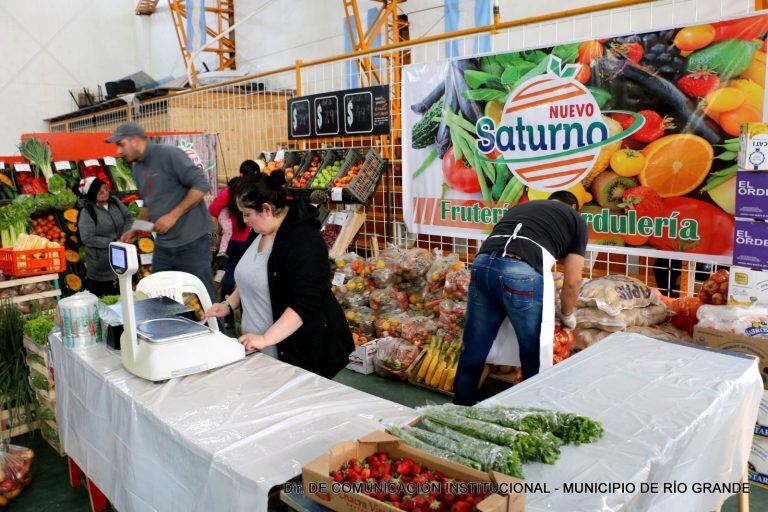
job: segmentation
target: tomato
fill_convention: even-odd
[[[650,238],[650,244],[657,249],[692,253],[718,255],[727,255],[732,253],[733,247],[733,235],[735,227],[734,218],[716,206],[700,200],[684,197],[672,197],[663,201],[665,211],[663,215],[668,216],[675,212],[678,213],[678,227],[682,219],[695,219],[698,223],[698,241],[672,239],[667,236]]]
[[[481,188],[476,171],[463,160],[456,162],[454,154],[454,148],[450,148],[446,153],[442,161],[442,168],[444,177],[447,184],[450,188],[467,193],[475,193],[480,192]]]
[[[650,237],[638,234],[632,235],[626,234],[621,236],[627,245],[638,246],[643,245],[647,243]]]
[[[689,27],[685,27],[678,32],[674,39],[675,46],[683,51],[694,51],[709,45],[715,37],[716,31],[715,26],[708,24]]]
[[[613,171],[618,175],[627,177],[636,176],[642,171],[646,163],[644,155],[642,153],[629,149],[622,149],[613,154],[610,160],[610,165]]]
[[[590,78],[591,74],[590,66],[584,63],[580,63],[581,68],[576,74],[574,78],[578,81],[583,84],[587,82]]]
[[[587,41],[579,45],[577,62],[589,65],[593,61],[603,56],[604,52],[603,45],[598,41]]]

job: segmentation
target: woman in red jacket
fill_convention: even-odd
[[[223,300],[233,292],[235,284],[234,279],[234,270],[248,246],[248,237],[251,231],[250,227],[245,223],[242,213],[237,206],[236,195],[232,192],[239,181],[245,176],[259,173],[260,169],[257,163],[251,160],[246,160],[240,164],[239,176],[229,181],[228,186],[222,189],[209,207],[209,212],[213,218],[217,219],[221,228],[224,233],[220,249],[227,257],[224,269],[225,273],[221,285],[220,300]]]

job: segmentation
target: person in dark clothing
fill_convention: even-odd
[[[564,285],[560,296],[561,308],[557,313],[565,327],[571,329],[575,327],[574,308],[580,288],[588,235],[587,225],[576,209],[578,205],[572,194],[557,194],[553,199],[527,202],[509,209],[483,244],[473,262],[462,348],[455,384],[455,403],[461,405],[474,405],[477,401],[477,389],[485,362],[504,319],[509,318],[517,338],[523,378],[528,379],[539,372],[541,360],[541,337],[554,335],[542,332],[542,321],[554,325],[554,304],[545,304],[543,298],[545,289],[553,289],[551,273],[555,260],[564,260]]]
[[[97,177],[89,177],[80,181],[79,190],[84,197],[85,204],[78,217],[78,230],[81,242],[85,247],[85,260],[87,277],[86,288],[96,296],[112,295],[120,293],[116,276],[109,263],[109,244],[115,241],[132,227],[133,216],[126,206],[116,198],[112,197],[105,183]]]
[[[239,340],[247,350],[258,349],[276,356],[281,360],[328,378],[332,377],[347,365],[349,355],[354,349],[352,336],[343,311],[331,291],[328,251],[320,233],[316,209],[305,201],[294,201],[287,196],[283,171],[275,171],[270,175],[259,174],[243,177],[235,192],[246,222],[252,229],[252,243],[235,271],[236,288],[227,300],[212,307],[205,315],[223,317],[234,307],[243,306],[243,335]],[[268,293],[269,301],[265,304],[264,297]]]

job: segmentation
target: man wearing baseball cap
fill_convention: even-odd
[[[212,301],[216,302],[216,292],[212,277],[210,236],[213,226],[208,210],[202,200],[205,194],[211,190],[205,173],[194,164],[184,151],[174,146],[154,143],[147,140],[144,129],[138,123],[126,123],[119,126],[106,141],[117,145],[117,154],[131,164],[140,195],[144,203],[139,218],[153,222],[157,237],[152,263],[153,272],[166,271],[178,271],[190,273],[198,277],[206,287]],[[136,231],[128,231],[119,240],[133,244],[137,237]]]

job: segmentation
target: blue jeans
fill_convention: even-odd
[[[533,376],[539,372],[540,335],[542,316],[543,277],[526,263],[512,257],[503,257],[500,253],[478,254],[472,266],[462,350],[455,380],[455,403],[461,405],[474,405],[477,401],[477,390],[485,362],[504,318],[509,318],[517,336],[519,345],[523,379]]]

